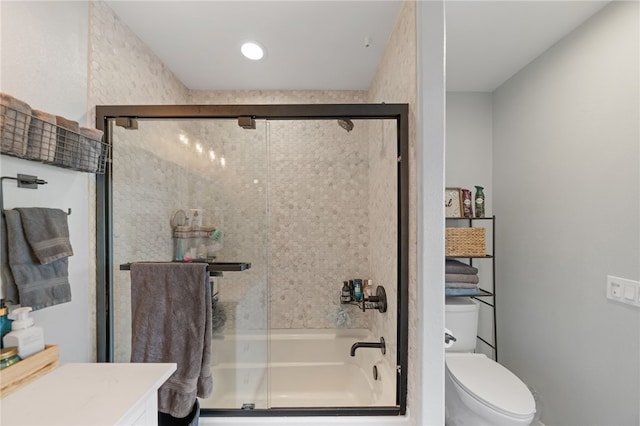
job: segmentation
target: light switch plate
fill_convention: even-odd
[[[607,277],[607,298],[614,301],[634,306],[640,308],[640,281],[636,281],[609,275]]]

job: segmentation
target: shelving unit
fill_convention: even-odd
[[[478,218],[474,217],[447,217],[445,222],[450,223],[462,224],[467,227],[473,227],[476,222],[490,221],[491,225],[491,232],[490,236],[491,246],[491,253],[483,256],[446,256],[447,258],[458,259],[468,259],[472,267],[474,260],[491,260],[491,275],[492,291],[488,291],[484,289],[480,288],[480,294],[472,296],[446,296],[449,297],[470,297],[487,306],[492,309],[493,331],[493,341],[490,342],[480,336],[476,337],[493,350],[494,356],[494,360],[498,361],[497,327],[496,304],[495,269],[495,216]],[[490,298],[489,302],[486,298]]]

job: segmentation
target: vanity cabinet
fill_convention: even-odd
[[[176,363],[88,363],[84,364],[64,364],[0,400],[3,424],[19,426],[24,425],[74,426],[97,425],[157,425],[158,420],[157,405],[157,389],[176,371]]]
[[[481,262],[490,262],[489,268],[483,268],[484,276],[490,274],[489,282],[490,288],[488,291],[486,281],[480,281],[480,294],[473,296],[462,296],[465,297],[471,297],[481,303],[481,307],[483,306],[488,307],[491,311],[492,327],[493,336],[489,339],[478,335],[478,339],[493,350],[493,360],[498,361],[497,330],[496,301],[495,272],[495,216],[478,218],[474,217],[469,218],[447,217],[446,220],[447,227],[466,227],[470,228],[477,227],[481,227],[485,228],[487,242],[490,242],[490,250],[483,255],[467,255],[445,256],[448,258],[467,259],[470,266],[483,267],[477,264]],[[461,297],[459,296],[446,296],[449,297]],[[488,225],[491,229],[486,229]]]

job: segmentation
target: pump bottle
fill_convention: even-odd
[[[44,336],[42,328],[33,326],[34,322],[33,318],[29,317],[29,313],[33,309],[30,307],[22,307],[14,310],[8,317],[15,319],[11,325],[12,331],[4,336],[3,343],[4,347],[15,346],[18,348],[18,356],[23,359],[40,351],[44,350]]]

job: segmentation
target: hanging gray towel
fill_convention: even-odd
[[[73,252],[69,238],[69,233],[67,220],[68,214],[59,209],[37,208],[17,208],[16,210],[20,213],[22,224],[27,241],[34,253],[40,264],[46,264],[65,257],[72,256]]]
[[[6,284],[5,300],[12,304],[19,304],[19,293],[10,268],[9,261],[7,239],[7,227],[4,212],[0,212],[0,220],[1,224],[0,229],[2,233],[0,236],[0,267],[2,282]]]
[[[177,370],[158,390],[158,411],[180,418],[185,417],[191,412],[197,397],[205,398],[211,395],[213,387],[211,368],[211,290],[208,280],[207,263],[133,263],[130,270],[131,276],[132,341],[131,362],[171,362],[177,364]]]
[[[71,292],[68,277],[68,258],[65,257],[43,265],[33,255],[25,236],[20,213],[16,210],[5,210],[5,216],[7,231],[8,259],[11,272],[19,293],[19,301],[22,306],[30,306],[34,311],[43,308],[71,301]]]

